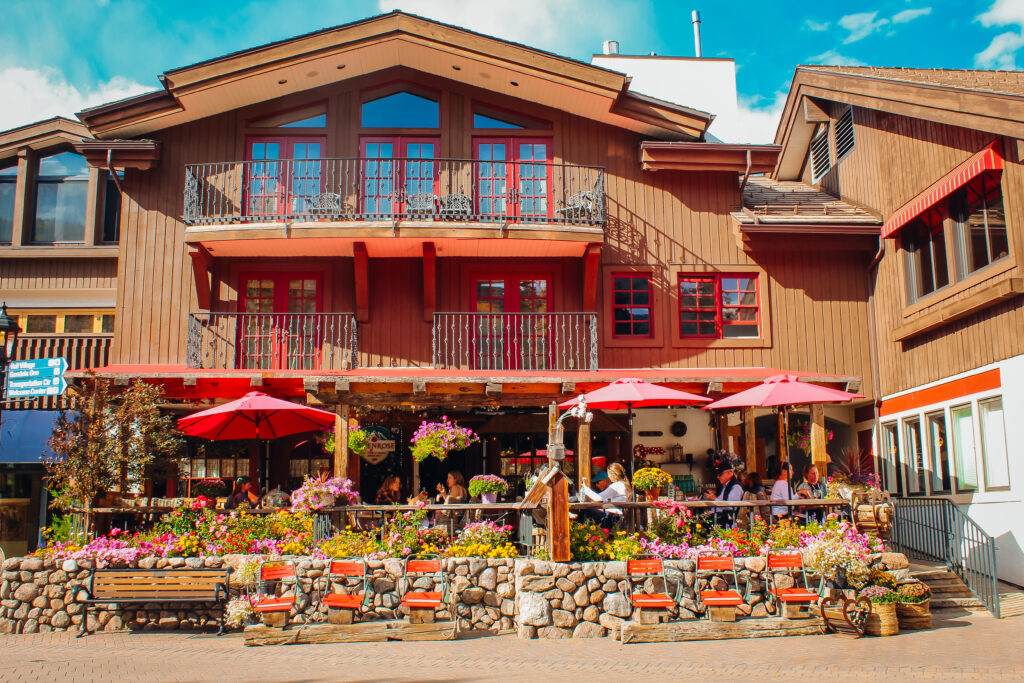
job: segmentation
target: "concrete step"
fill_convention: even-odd
[[[971,597],[941,597],[943,598],[932,597],[930,601],[930,607],[932,611],[944,609],[966,609],[974,611],[986,609],[983,603],[972,595]]]

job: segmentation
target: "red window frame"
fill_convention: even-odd
[[[296,334],[294,329],[289,329],[289,316],[314,316],[323,313],[323,273],[315,271],[279,271],[259,272],[239,273],[238,306],[239,318],[236,330],[237,340],[236,367],[250,369],[264,369],[260,368],[247,368],[247,362],[264,356],[262,349],[256,354],[246,353],[251,344],[248,340],[255,338],[267,338],[270,369],[319,369],[321,364],[321,352],[324,342],[324,330],[322,324],[317,324],[317,318],[312,318],[312,324],[303,323],[303,332]],[[261,325],[259,319],[251,319],[246,317],[266,314],[251,314],[246,312],[247,294],[247,284],[254,280],[269,280],[273,282],[273,302],[268,325]],[[314,313],[288,313],[288,282],[295,279],[315,281]],[[314,350],[314,354],[305,354],[312,362],[297,368],[289,368],[289,342],[300,337],[310,338],[309,348]],[[248,332],[252,327],[253,321],[259,325],[253,333]]]
[[[716,275],[680,275],[677,281],[679,305],[679,333],[681,338],[701,338],[712,339],[721,338],[721,298],[719,286],[720,282]],[[684,294],[682,287],[684,282],[697,284],[710,282],[712,286],[712,307],[702,305],[700,293],[694,294]],[[710,321],[712,328],[711,334],[700,334],[701,323],[707,323],[706,317],[702,319],[701,314],[705,314],[711,313]],[[685,323],[697,324],[698,334],[684,334],[682,330]],[[683,320],[683,315],[686,311],[698,314],[696,320]]]
[[[474,272],[469,279],[471,310],[475,313],[479,312],[497,317],[511,314],[532,313],[539,315],[552,312],[554,273],[525,271],[523,272]],[[550,334],[550,327],[542,318],[533,329],[527,331],[525,336],[534,338],[530,347],[535,352],[527,355],[534,365],[544,365],[528,369],[545,369],[551,365],[553,350]],[[531,311],[522,311],[520,305],[523,298],[519,296],[519,282],[529,280],[543,280],[546,284],[546,293],[544,297],[525,297],[545,301],[545,311],[538,313]],[[528,342],[523,337],[523,326],[511,325],[502,320],[502,326],[512,330],[512,338],[508,340],[510,348],[504,348],[501,355],[504,367],[487,369],[522,369],[522,358],[513,352],[514,349],[524,349]],[[470,360],[474,368],[484,365],[478,361],[481,353],[488,358],[491,354],[481,350],[477,340],[479,335],[491,339],[485,348],[491,348],[497,335],[492,333],[490,327],[482,331],[478,329],[474,330]],[[481,281],[504,281],[504,298],[478,296],[478,285]],[[503,311],[477,311],[478,303],[481,299],[494,301],[502,300]],[[546,352],[537,353],[537,339],[547,337]],[[519,316],[511,315],[513,319]]]
[[[761,291],[760,280],[756,273],[743,272],[710,274],[704,273],[680,273],[677,278],[678,310],[678,324],[677,333],[681,339],[751,339],[759,337],[762,332],[762,322],[760,297]],[[683,321],[683,312],[708,312],[710,308],[700,305],[699,298],[694,306],[693,295],[684,295],[682,288],[683,282],[709,282],[714,281],[714,313],[715,331],[714,335],[700,334],[683,334],[683,325],[695,321]],[[737,302],[742,301],[742,296],[749,290],[735,289],[725,289],[725,280],[749,279],[754,285],[755,302],[752,304],[738,303],[725,304],[726,295],[733,294],[737,295]],[[726,327],[754,324],[757,328],[757,335],[739,337],[730,337],[725,334]],[[754,320],[725,320],[723,309],[755,310]]]
[[[294,171],[296,167],[294,151],[296,144],[320,144],[320,155],[316,161],[310,161],[311,168],[315,168],[319,178],[318,194],[325,190],[325,177],[322,160],[326,149],[326,136],[297,136],[287,135],[265,136],[246,136],[246,168],[243,186],[242,210],[244,216],[271,216],[301,214],[305,212],[290,210],[294,198],[313,196],[306,193],[299,195],[293,193]],[[277,159],[253,159],[253,147],[257,144],[279,144],[279,154]],[[278,211],[251,211],[250,201],[254,196],[274,198]],[[269,181],[276,177],[275,189],[268,194],[251,195],[252,182],[259,178]],[[277,164],[275,169],[262,169],[261,164]],[[253,175],[262,170],[266,175],[259,176]],[[307,180],[311,177],[303,176],[300,180]],[[306,159],[297,161],[301,164]]]
[[[527,219],[531,217],[548,218],[554,217],[552,169],[552,138],[546,137],[495,136],[473,137],[474,181],[474,194],[475,214],[482,216],[497,216]],[[482,178],[483,162],[493,161],[489,159],[481,159],[480,145],[499,145],[506,145],[506,159],[497,162],[505,165],[504,176],[493,175]],[[521,201],[524,183],[535,183],[543,182],[543,194],[529,193],[526,198],[544,199],[543,209],[524,210]],[[545,159],[520,159],[520,145],[544,145]],[[501,177],[506,182],[504,195],[481,193],[482,181],[493,180]],[[484,200],[504,197],[505,212],[495,210],[485,211]],[[543,175],[536,176],[533,167],[542,163]]]
[[[653,274],[648,272],[617,272],[611,274],[612,281],[611,286],[611,292],[612,336],[617,339],[649,339],[654,337],[654,315],[655,309],[653,279]],[[616,290],[616,280],[620,278],[634,280],[647,279],[647,304],[638,304],[630,298],[630,302],[620,304],[616,302],[616,295],[620,290]],[[628,322],[631,330],[645,321],[633,319],[632,312],[628,313],[629,320],[620,320],[616,314],[617,310],[622,309],[644,308],[648,308],[648,317],[646,321],[648,328],[647,334],[630,333],[626,334],[621,334],[616,331],[619,323]],[[630,287],[628,291],[631,295],[644,291]]]
[[[431,181],[427,187],[419,186],[414,194],[433,194],[436,198],[440,187],[438,153],[440,146],[440,138],[433,136],[416,136],[385,135],[381,136],[360,136],[359,204],[361,212],[386,215],[403,214],[407,212],[407,183],[412,180],[422,183],[427,179],[422,177],[410,178],[410,169],[416,164],[417,175],[422,176],[423,167],[430,166]],[[384,179],[383,175],[369,177],[374,162],[382,162],[387,159],[381,157],[367,158],[367,144],[389,144],[393,146],[391,185],[390,199],[392,211],[379,211],[381,207],[370,205],[369,200],[374,197],[379,198],[389,197],[384,194],[371,195],[367,193],[368,182],[374,179]],[[429,144],[434,145],[434,159],[424,157],[409,159],[408,150],[410,145]],[[367,211],[375,207],[378,211]]]

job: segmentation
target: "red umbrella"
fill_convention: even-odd
[[[710,401],[710,398],[677,390],[647,382],[642,379],[632,378],[621,378],[604,387],[595,390],[584,395],[588,407],[608,410],[624,409],[628,411],[631,469],[633,469],[634,461],[632,445],[633,408],[667,406],[690,405]],[[570,408],[576,405],[578,398],[560,404],[560,408]]]
[[[299,433],[321,430],[333,426],[336,418],[334,413],[274,398],[261,392],[250,392],[243,397],[216,407],[189,415],[178,420],[178,428],[187,435],[214,440],[251,439],[272,439]],[[264,469],[261,462],[260,473]]]

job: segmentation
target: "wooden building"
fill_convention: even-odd
[[[1024,585],[1024,561],[1021,499],[1024,494],[1024,462],[1014,455],[1024,436],[1024,333],[1024,166],[1024,73],[861,67],[800,66],[797,70],[775,141],[783,147],[773,178],[813,186],[886,221],[868,268],[870,349],[873,355],[871,383],[877,403],[879,469],[889,490],[907,496],[940,496],[954,501],[997,540],[1001,576]]]

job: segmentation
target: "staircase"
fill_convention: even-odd
[[[986,610],[985,606],[956,574],[946,568],[937,568],[911,572],[911,577],[924,582],[929,588],[931,592],[930,606],[932,610],[951,609],[962,609],[974,611]]]

